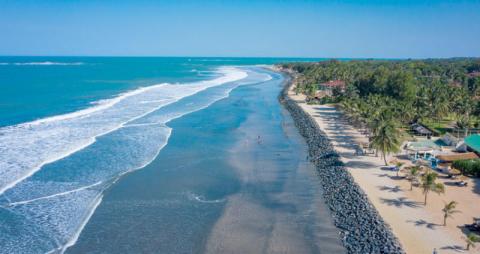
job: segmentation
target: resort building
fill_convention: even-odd
[[[327,96],[333,96],[333,92],[336,88],[339,92],[344,92],[346,87],[346,85],[345,81],[339,80],[334,80],[318,84],[318,89],[316,92],[315,97],[319,99],[320,98]]]
[[[480,154],[480,136],[479,134],[475,134],[469,136],[464,139],[464,143],[469,148],[467,149],[478,154]]]
[[[411,126],[412,131],[417,135],[421,136],[425,136],[430,137],[434,134],[433,132],[423,125],[419,123],[413,123]]]

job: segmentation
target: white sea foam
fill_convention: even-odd
[[[225,199],[206,199],[203,195],[199,195],[194,193],[189,192],[188,194],[187,192],[187,196],[190,200],[195,201],[202,203],[209,203],[213,204],[218,203],[222,203],[226,201]]]
[[[0,238],[0,243],[9,253],[21,253],[36,248],[45,252],[62,253],[69,247],[74,245],[83,229],[101,201],[103,191],[125,174],[142,168],[151,163],[168,142],[172,130],[164,124],[186,114],[205,108],[228,95],[236,86],[261,82],[269,78],[269,75],[233,68],[221,68],[219,78],[190,84],[179,85],[163,84],[126,93],[110,100],[106,100],[84,111],[58,116],[0,129],[0,160],[0,168],[6,167],[6,172],[0,172],[0,183],[6,183],[0,198],[0,208],[17,215],[21,221],[7,221],[3,227],[20,227],[21,233],[9,234],[7,230]],[[203,90],[226,83],[228,84],[208,91],[206,96],[189,97],[173,105],[172,103]],[[204,203],[219,203],[225,200],[209,200],[199,195],[191,195],[192,200]],[[5,182],[3,178],[9,178],[11,182]],[[46,166],[45,162],[54,162]]]
[[[9,203],[9,206],[14,206],[21,205],[37,201],[44,199],[55,198],[55,197],[67,195],[72,193],[88,189],[99,185],[103,183],[102,182],[98,182],[91,185],[83,186],[79,188],[63,192],[53,194],[53,195],[44,196],[37,198],[32,199],[30,200],[26,200],[22,201],[14,202]]]
[[[0,63],[0,65],[7,65],[26,66],[30,66],[34,65],[45,66],[51,65],[70,66],[83,65],[86,63],[80,62],[57,62],[45,61],[43,62],[11,62],[13,63],[4,62]]]
[[[94,143],[97,137],[118,129],[127,123],[150,113],[164,106],[208,88],[241,79],[247,76],[245,72],[235,68],[221,68],[219,71],[221,76],[215,79],[182,85],[162,84],[141,88],[121,95],[92,107],[72,113],[42,119],[27,123],[0,128],[0,172],[0,194],[37,171],[44,165],[65,157]],[[138,103],[142,101],[152,101],[152,103]]]
[[[78,238],[91,217],[94,213],[96,209],[100,204],[102,200],[103,196],[104,195],[99,195],[95,200],[92,207],[87,215],[83,220],[80,226],[71,239],[60,249],[62,254],[63,253],[64,253],[66,249],[74,245],[78,239]]]
[[[47,66],[51,65],[62,66],[74,66],[83,65],[86,63],[80,62],[57,62],[46,61],[42,62],[10,62],[12,63],[6,62],[1,62],[0,65],[6,65],[25,66]]]

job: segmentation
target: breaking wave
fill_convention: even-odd
[[[0,245],[5,253],[61,253],[74,244],[103,197],[103,192],[123,175],[142,168],[151,163],[157,156],[161,149],[167,145],[172,129],[166,125],[170,121],[192,112],[200,110],[225,97],[236,87],[241,85],[261,82],[270,79],[269,75],[233,67],[219,68],[215,79],[185,84],[161,84],[137,89],[107,100],[103,100],[86,109],[67,114],[55,116],[17,125],[0,128],[0,209]],[[222,200],[208,200],[201,196],[192,196],[193,200],[204,203],[224,202]],[[191,96],[203,91],[202,96]]]
[[[57,62],[45,61],[43,62],[11,62],[13,63],[4,62],[0,63],[0,65],[7,65],[26,66],[36,66],[34,65],[45,66],[51,65],[70,66],[83,65],[86,63],[80,62]]]

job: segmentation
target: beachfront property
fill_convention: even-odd
[[[460,171],[452,167],[453,163],[460,160],[476,160],[479,155],[475,152],[464,152],[456,151],[454,146],[446,145],[439,137],[430,139],[423,136],[416,136],[414,141],[405,141],[402,150],[390,156],[388,160],[391,166],[385,167],[383,161],[380,156],[376,156],[374,150],[369,145],[365,150],[371,151],[363,154],[349,148],[369,144],[369,138],[359,129],[341,121],[343,117],[340,113],[333,119],[331,114],[337,109],[328,106],[299,103],[315,119],[322,130],[327,134],[349,171],[398,238],[407,253],[429,253],[436,247],[440,253],[455,253],[464,249],[465,238],[471,233],[478,233],[478,217],[480,213],[480,200],[479,193],[480,179],[469,176],[462,176]],[[428,195],[428,205],[424,204],[425,197],[422,188],[422,176],[430,172],[435,172],[438,176],[436,181],[446,187],[441,195],[432,194]],[[444,216],[444,205],[451,201],[456,201],[455,215],[449,216],[445,226],[443,226]],[[410,172],[413,167],[418,167],[420,170],[413,180]],[[340,138],[345,136],[350,137],[350,141]],[[468,253],[476,253],[474,250]]]
[[[315,95],[314,98],[316,99],[320,99],[324,97],[327,97],[332,96],[336,92],[344,92],[345,90],[346,85],[344,81],[340,80],[330,80],[330,81],[318,84],[318,90],[315,91]]]
[[[368,80],[356,81],[353,77],[349,82],[319,82],[314,87],[318,88],[314,97],[309,89],[308,83],[316,80],[312,77],[329,76],[325,74],[319,74],[322,69],[328,71],[330,67],[338,69],[345,65],[345,72],[354,72],[350,68],[362,68],[357,64],[334,62],[308,66],[304,74],[296,73],[298,78],[294,80],[291,90],[297,92],[290,95],[316,122],[319,127],[329,138],[341,158],[347,169],[375,207],[392,229],[407,253],[430,253],[435,249],[440,253],[454,253],[459,252],[478,253],[476,249],[467,244],[478,240],[480,224],[480,137],[473,125],[464,121],[473,121],[471,116],[459,112],[457,116],[452,118],[452,113],[442,119],[439,112],[447,112],[435,103],[416,109],[397,104],[396,100],[368,95],[376,89],[365,90],[367,97],[361,98],[362,86],[368,85]],[[389,114],[396,115],[392,121],[401,124],[382,123],[382,118],[390,119]],[[341,84],[337,90],[335,95],[332,91],[337,88],[336,84]],[[392,111],[384,113],[381,109],[390,109]],[[454,92],[464,86],[455,86]],[[469,73],[467,77],[477,77]],[[427,117],[431,109],[432,117]],[[386,135],[380,143],[381,135]],[[289,69],[288,64],[282,67]]]

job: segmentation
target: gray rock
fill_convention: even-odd
[[[321,130],[314,120],[298,106],[296,102],[292,101],[287,95],[289,85],[288,83],[278,98],[290,113],[300,133],[305,139],[308,145],[309,151],[309,159],[313,162],[316,167],[320,181],[323,187],[323,194],[325,201],[331,212],[335,226],[340,230],[341,239],[348,252],[361,254],[372,253],[405,253],[402,248],[398,240],[370,202],[367,196],[356,183],[350,173],[345,169],[343,165],[325,133]],[[287,76],[287,84],[290,79]]]

